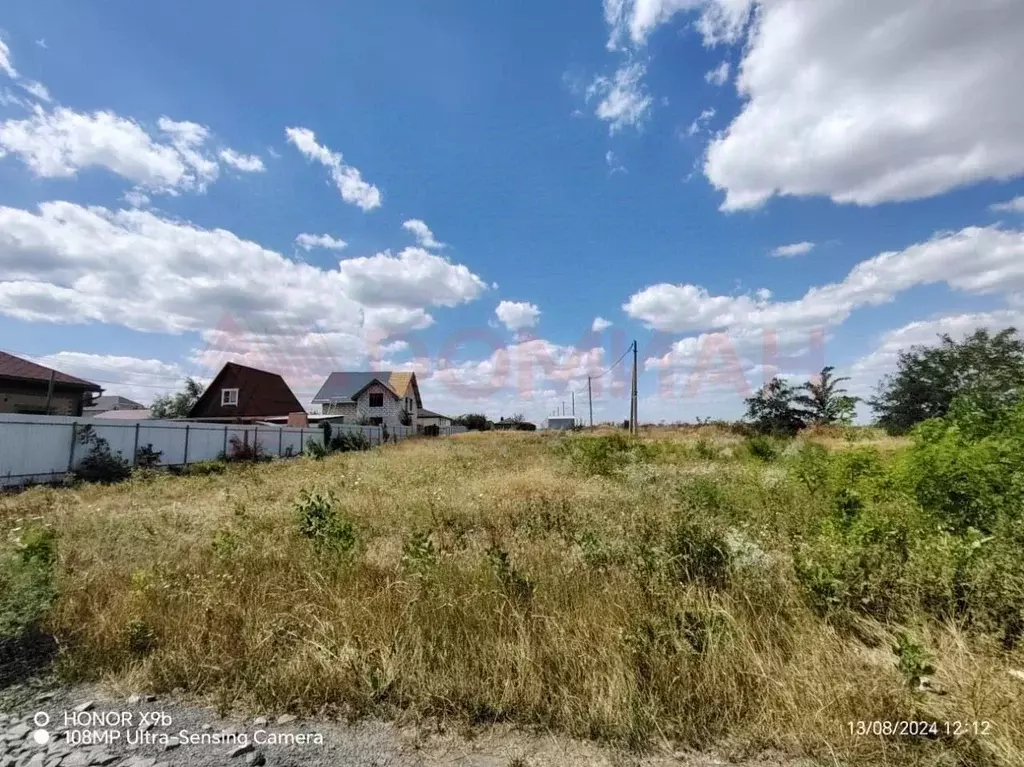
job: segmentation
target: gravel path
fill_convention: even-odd
[[[642,758],[559,737],[534,735],[499,727],[468,740],[454,735],[429,735],[374,721],[351,724],[327,721],[299,720],[291,716],[239,718],[221,717],[214,709],[188,705],[167,698],[139,695],[122,698],[106,697],[98,687],[52,688],[38,682],[9,687],[0,694],[0,767],[146,767],[271,765],[277,767],[324,767],[336,765],[359,767],[580,767],[591,764],[609,767],[708,767],[732,763],[706,755],[667,754]],[[742,767],[797,767],[796,763],[770,760],[744,763]]]

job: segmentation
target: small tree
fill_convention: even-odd
[[[746,417],[758,433],[779,436],[792,436],[806,426],[805,414],[795,405],[796,391],[782,379],[777,377],[766,383],[753,397],[746,399],[747,409]]]
[[[996,412],[1019,399],[1024,388],[1024,340],[1019,337],[1016,329],[1011,327],[992,335],[987,329],[979,329],[959,343],[946,334],[941,335],[939,346],[915,346],[899,353],[896,372],[883,378],[869,403],[878,415],[878,424],[891,433],[905,433],[917,424],[929,419],[946,416],[957,397],[968,397],[977,409],[988,412]]]
[[[817,381],[809,381],[799,387],[800,393],[794,397],[794,403],[805,411],[807,420],[812,423],[823,424],[849,423],[853,419],[859,398],[846,395],[845,389],[839,387],[840,383],[850,380],[846,377],[837,377],[833,375],[834,367],[827,366],[822,369]]]
[[[150,408],[152,416],[157,419],[165,419],[184,418],[188,416],[192,408],[203,394],[204,386],[193,378],[186,378],[184,389],[172,395],[163,395],[155,399]]]
[[[456,422],[462,425],[468,430],[485,431],[490,430],[491,424],[485,415],[481,414],[466,414],[457,418]]]

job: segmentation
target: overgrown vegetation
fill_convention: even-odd
[[[113,483],[123,481],[129,478],[132,472],[132,465],[120,455],[112,452],[106,439],[97,434],[90,424],[78,428],[76,435],[77,443],[85,448],[86,454],[78,461],[74,471],[74,478],[86,482]]]
[[[370,450],[371,443],[364,433],[345,430],[334,432],[330,422],[324,421],[321,426],[323,437],[321,441],[310,439],[307,445],[307,453],[316,460],[321,460],[333,453]],[[385,442],[386,437],[382,436]]]
[[[53,528],[46,523],[34,520],[19,520],[18,525],[9,531],[6,543],[0,550],[0,641],[16,638],[32,630],[48,610],[55,595],[53,572],[57,550],[57,535]]]
[[[247,431],[241,437],[236,434],[232,435],[229,440],[229,450],[221,456],[221,460],[228,462],[251,463],[266,462],[273,459],[267,452],[263,443],[259,441],[258,436],[254,435],[251,443]]]
[[[907,440],[836,430],[805,431],[796,439],[707,426],[631,438],[615,428],[574,434],[472,434],[449,440],[408,441],[392,449],[263,466],[122,487],[82,486],[66,490],[34,489],[0,500],[0,518],[10,534],[29,518],[62,546],[29,619],[44,621],[63,643],[62,672],[73,678],[123,680],[160,692],[180,688],[199,697],[229,696],[247,708],[434,719],[471,725],[504,721],[637,747],[656,741],[745,755],[767,748],[830,764],[1014,766],[1024,763],[1024,681],[1013,674],[1024,670],[1024,408],[1010,405],[995,409],[963,397],[941,419],[918,426]],[[858,736],[849,721],[992,721],[990,732],[957,737]],[[24,561],[10,549],[4,572]]]

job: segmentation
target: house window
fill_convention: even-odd
[[[379,426],[383,424],[383,417],[370,417],[370,424],[374,426]]]
[[[376,393],[370,393],[369,398],[368,405],[372,408],[383,407],[384,403],[384,394],[380,392]]]
[[[406,411],[410,413],[410,415],[413,411],[412,406],[412,402],[411,398],[406,398]]]
[[[239,390],[238,388],[225,388],[221,390],[221,406],[237,406]]]

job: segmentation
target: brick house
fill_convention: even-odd
[[[0,413],[12,413],[49,415],[81,416],[84,409],[92,404],[94,396],[102,392],[102,388],[96,384],[29,361],[4,352],[0,352]],[[52,395],[50,390],[52,379]]]
[[[376,372],[335,372],[330,374],[312,402],[321,405],[324,415],[343,417],[345,423],[358,423],[365,422],[373,425],[406,426],[416,429],[419,409],[423,407],[415,373],[380,371]]]
[[[219,372],[190,411],[188,418],[194,420],[227,423],[243,423],[282,417],[286,419],[290,414],[306,412],[282,377],[278,374],[229,362]]]

